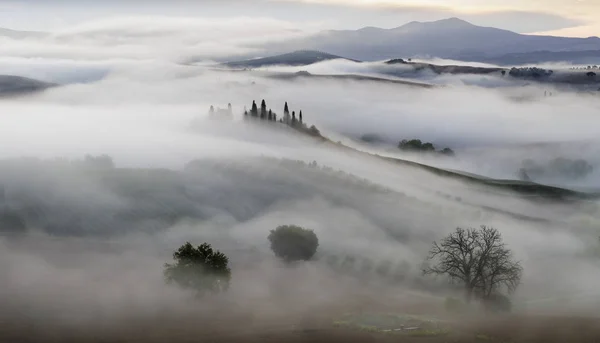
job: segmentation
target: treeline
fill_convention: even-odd
[[[509,75],[515,77],[530,77],[535,78],[548,77],[553,75],[554,71],[535,67],[526,67],[518,68],[514,67],[509,70]]]
[[[258,107],[254,99],[249,112],[245,106],[244,111],[244,118],[251,119],[249,118],[276,122],[287,125],[297,130],[310,135],[313,136],[321,137],[320,131],[313,125],[309,127],[307,125],[304,121],[302,110],[300,110],[297,117],[295,110],[290,113],[287,101],[285,103],[283,112],[283,116],[278,119],[278,115],[271,108],[267,109],[266,101],[262,99],[260,109]]]
[[[409,140],[402,140],[397,147],[401,150],[411,152],[432,153],[436,153],[442,154],[448,156],[455,156],[455,152],[451,149],[447,147],[438,151],[437,151],[435,146],[429,142],[423,142],[419,139],[413,139]]]

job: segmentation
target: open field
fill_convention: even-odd
[[[337,312],[330,309],[319,309],[310,314],[278,318],[259,318],[251,313],[207,313],[190,316],[172,316],[167,313],[135,318],[123,318],[118,322],[104,318],[97,318],[92,324],[73,326],[53,322],[51,318],[41,321],[30,320],[14,314],[3,313],[0,322],[0,341],[7,342],[142,342],[148,343],[173,341],[180,342],[457,342],[542,342],[546,343],[559,342],[596,342],[600,337],[600,320],[568,317],[518,316],[472,319],[461,319],[455,318],[452,322],[452,329],[446,334],[432,334],[376,333],[344,328],[334,328],[329,318]]]

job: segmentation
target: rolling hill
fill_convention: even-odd
[[[280,65],[297,66],[303,66],[329,60],[340,59],[350,60],[346,58],[318,51],[303,50],[305,51],[296,51],[289,53],[273,56],[261,58],[239,61],[227,62],[222,65],[232,68],[256,68]],[[352,60],[358,62],[360,61]]]

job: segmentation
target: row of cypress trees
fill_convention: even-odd
[[[245,107],[244,111],[244,115],[270,121],[277,121],[277,114],[270,109],[267,110],[267,106],[264,98],[261,103],[260,110],[259,110],[255,100],[253,103],[249,112]],[[289,110],[288,104],[286,101],[284,108],[284,113],[283,118],[280,118],[280,122],[283,122],[287,124],[293,124],[299,120],[300,123],[302,123],[303,119],[302,111],[299,112],[299,119],[296,119],[296,114],[293,110],[291,116]]]

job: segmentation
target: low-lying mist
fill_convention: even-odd
[[[385,302],[387,298],[436,306],[456,290],[443,280],[424,279],[420,266],[431,244],[458,227],[477,227],[483,224],[497,227],[525,269],[523,283],[516,296],[521,310],[535,311],[541,308],[531,300],[595,293],[600,285],[596,261],[587,253],[594,248],[600,226],[598,200],[548,199],[440,176],[418,167],[390,162],[334,144],[338,141],[359,150],[495,178],[514,179],[524,159],[547,160],[558,157],[587,160],[594,168],[591,174],[575,183],[554,180],[562,186],[600,188],[598,129],[594,124],[600,105],[597,98],[566,92],[544,97],[544,88],[533,85],[496,89],[453,83],[431,89],[378,82],[312,78],[276,79],[269,72],[215,71],[204,67],[179,64],[181,55],[156,58],[118,58],[121,53],[90,60],[67,50],[59,59],[31,60],[14,47],[0,58],[0,71],[63,84],[34,95],[0,100],[0,177],[3,232],[0,237],[0,302],[15,313],[36,322],[51,319],[80,329],[101,318],[106,325],[124,318],[210,312],[227,301],[232,309],[274,318],[283,313],[302,316],[322,304]],[[186,293],[163,283],[162,266],[183,242],[209,242],[230,257],[233,269],[232,290],[225,299],[213,299],[200,306]],[[280,224],[295,224],[314,229],[321,243],[315,260],[292,267],[280,264],[270,253],[267,234]],[[279,123],[244,120],[244,108],[263,99],[281,117],[285,101],[309,126],[314,124],[329,141],[302,134]],[[455,150],[455,158],[401,152],[397,147],[399,140],[416,138]],[[597,302],[573,300],[568,306],[550,301],[547,306],[551,311],[588,312]],[[225,108],[232,103],[233,120],[209,120],[209,106]],[[83,33],[90,44],[103,39],[93,26],[70,36],[73,41]],[[385,144],[375,147],[359,140],[365,134],[381,135]],[[378,274],[375,267],[390,262],[392,271]],[[163,33],[147,32],[140,39],[148,42]],[[314,66],[331,75],[328,63]],[[342,260],[361,261],[348,268]]]

